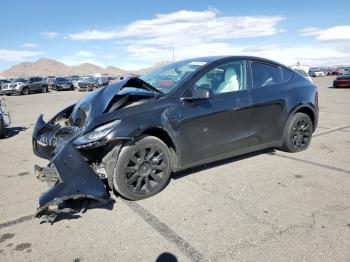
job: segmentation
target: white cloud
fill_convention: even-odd
[[[79,57],[89,58],[90,57],[94,57],[95,55],[95,54],[89,51],[80,51],[75,54],[75,55]]]
[[[350,40],[350,26],[337,26],[335,27],[329,28],[323,31],[322,32],[320,35],[318,35],[317,39],[321,41],[333,41]]]
[[[282,16],[219,16],[216,10],[211,9],[204,11],[188,11],[184,10],[166,14],[157,14],[155,18],[147,20],[140,20],[133,22],[121,29],[108,31],[91,30],[87,30],[80,33],[68,34],[65,38],[73,40],[104,40],[116,38],[137,38],[148,41],[148,43],[161,44],[168,43],[172,41],[181,41],[188,38],[215,39],[229,39],[248,38],[265,36],[277,34],[283,30],[277,28],[278,24],[284,19]]]
[[[27,48],[34,48],[38,47],[38,45],[34,43],[25,43],[21,46]]]
[[[316,39],[322,42],[337,41],[349,41],[350,39],[350,26],[346,25],[342,26],[337,26],[325,29],[310,27],[304,28],[298,31],[301,36],[316,36]]]
[[[24,51],[12,50],[0,49],[0,60],[5,61],[21,61],[34,57],[40,56],[44,54],[44,52],[40,52]]]
[[[322,29],[314,27],[305,27],[307,28],[303,28],[299,30],[299,35],[304,36],[316,36],[322,33]]]
[[[290,65],[299,61],[313,65],[345,63],[350,63],[349,53],[344,52],[344,46],[325,44],[331,41],[345,40],[350,38],[349,26],[337,26],[326,29],[322,28],[310,27],[303,28],[298,32],[302,36],[313,36],[321,42],[313,45],[280,46],[272,39],[269,44],[259,45],[259,38],[278,34],[287,31],[281,28],[281,23],[285,18],[281,16],[224,16],[214,9],[210,9],[202,11],[192,11],[184,10],[163,14],[157,14],[152,19],[138,20],[114,30],[88,30],[78,33],[69,34],[64,38],[74,40],[108,40],[113,39],[117,49],[124,49],[126,55],[122,62],[124,68],[135,69],[139,64],[139,67],[149,66],[159,61],[172,60],[173,47],[175,51],[175,60],[199,56],[218,55],[254,55],[269,58]],[[252,39],[257,44],[235,45],[236,39]]]
[[[76,40],[105,40],[117,37],[118,33],[119,32],[111,31],[106,31],[106,32],[95,30],[89,31],[91,30],[88,30],[83,32],[74,34],[67,34],[69,35],[65,36],[65,39]]]
[[[59,34],[55,32],[51,32],[47,31],[45,32],[41,32],[40,35],[47,38],[51,38],[51,39],[55,38],[59,36]]]

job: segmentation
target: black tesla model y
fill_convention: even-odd
[[[41,115],[36,124],[33,135],[33,147],[35,154],[50,161],[49,166],[38,170],[55,175],[57,181],[55,186],[41,196],[39,212],[54,204],[72,198],[87,197],[103,201],[107,196],[104,180],[114,190],[127,199],[137,200],[149,197],[161,191],[168,182],[171,172],[197,165],[267,148],[276,148],[291,152],[303,151],[308,147],[318,120],[318,97],[316,87],[307,79],[298,73],[276,62],[256,57],[238,56],[229,57],[206,57],[184,60],[164,66],[140,77],[128,77],[119,82],[97,90],[88,94],[75,104],[67,107],[46,123]]]

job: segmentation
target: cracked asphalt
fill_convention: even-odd
[[[115,197],[115,203],[105,208],[90,209],[85,212],[65,217],[52,225],[31,218],[36,209],[38,196],[48,187],[33,176],[33,164],[46,165],[45,161],[34,156],[31,149],[31,133],[38,114],[44,113],[46,121],[60,109],[71,104],[84,94],[77,92],[65,92],[6,97],[8,107],[12,113],[13,123],[9,137],[0,141],[0,261],[185,261],[349,261],[350,253],[350,89],[331,89],[333,76],[314,79],[319,91],[320,114],[319,125],[308,150],[300,153],[290,154],[275,150],[260,152],[226,160],[220,162],[174,174],[170,183],[160,194],[145,200],[132,203]]]

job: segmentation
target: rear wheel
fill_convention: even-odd
[[[313,129],[313,124],[309,116],[303,113],[299,112],[291,116],[290,120],[288,122],[284,136],[283,147],[282,145],[282,150],[289,152],[298,152],[307,149],[310,143],[312,135]]]
[[[122,148],[113,173],[113,184],[116,191],[125,198],[132,200],[138,200],[150,197],[161,191],[167,184],[169,180],[171,171],[171,154],[169,149],[164,142],[157,138],[152,136],[145,136],[133,144]]]
[[[42,86],[42,93],[47,93],[48,90],[46,86]]]

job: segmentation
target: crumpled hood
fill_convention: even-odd
[[[80,127],[85,127],[86,130],[92,128],[93,118],[100,116],[105,113],[111,102],[115,100],[115,97],[122,97],[127,95],[132,96],[140,96],[146,98],[151,98],[155,97],[155,93],[152,87],[141,79],[135,77],[131,77],[124,80],[109,86],[104,87],[91,92],[86,95],[76,103],[73,109],[70,119],[73,124]]]

